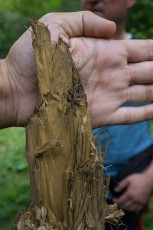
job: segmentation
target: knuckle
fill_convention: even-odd
[[[150,101],[152,97],[152,89],[149,85],[147,86],[146,87],[146,101]]]

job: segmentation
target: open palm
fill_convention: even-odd
[[[76,63],[79,72],[82,76],[83,85],[87,95],[89,110],[91,114],[93,125],[95,127],[106,125],[121,124],[128,124],[138,122],[153,117],[153,108],[152,104],[139,107],[121,107],[125,103],[130,103],[151,102],[153,99],[153,58],[151,54],[153,50],[153,41],[132,40],[128,41],[122,40],[124,41],[107,40],[87,38],[77,38],[71,40],[71,46],[75,48],[72,56]]]

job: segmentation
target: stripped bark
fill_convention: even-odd
[[[49,230],[53,229],[66,230],[83,230],[87,229],[104,230],[105,214],[105,199],[106,191],[104,181],[103,167],[102,165],[103,159],[100,148],[95,148],[94,143],[94,138],[91,132],[91,123],[87,109],[87,100],[81,82],[80,77],[76,69],[70,54],[68,45],[61,40],[55,45],[51,44],[49,31],[42,23],[33,21],[32,23],[33,33],[33,43],[37,68],[39,88],[39,101],[34,113],[30,119],[26,129],[27,143],[27,158],[29,165],[31,189],[31,199],[28,210],[20,216],[15,227],[19,230]]]

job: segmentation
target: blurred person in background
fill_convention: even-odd
[[[111,137],[104,161],[106,175],[111,176],[110,187],[110,193],[108,198],[108,202],[115,202],[124,210],[125,214],[120,225],[112,229],[123,229],[134,230],[143,229],[142,224],[140,228],[142,212],[143,208],[147,203],[153,191],[153,164],[152,160],[153,152],[153,144],[150,129],[150,122],[148,121],[130,125],[108,126],[104,129],[109,131]],[[88,10],[93,12],[101,17],[115,22],[117,26],[116,32],[113,38],[119,40],[135,39],[134,35],[126,31],[126,26],[128,11],[136,2],[136,0],[81,0],[81,6],[83,10]],[[100,133],[99,134],[96,141],[101,140],[102,150],[107,140],[107,136],[100,132],[102,128],[93,129],[94,134]],[[125,104],[122,106],[139,106],[142,104],[132,104]],[[110,228],[107,225],[105,229]]]

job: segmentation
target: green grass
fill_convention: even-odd
[[[18,214],[26,209],[29,202],[29,198],[30,188],[29,183],[28,166],[26,161],[25,152],[25,136],[24,129],[20,128],[12,128],[8,129],[0,130],[0,230],[14,230],[14,222]],[[144,215],[145,226],[145,230],[153,230],[153,198],[150,203],[150,212]]]
[[[29,193],[30,189],[29,185],[28,166],[26,161],[25,152],[25,138],[24,129],[20,128],[13,128],[9,129],[5,129],[0,131],[0,189],[0,230],[10,230],[14,229],[14,223],[16,216],[26,208],[29,200]]]

